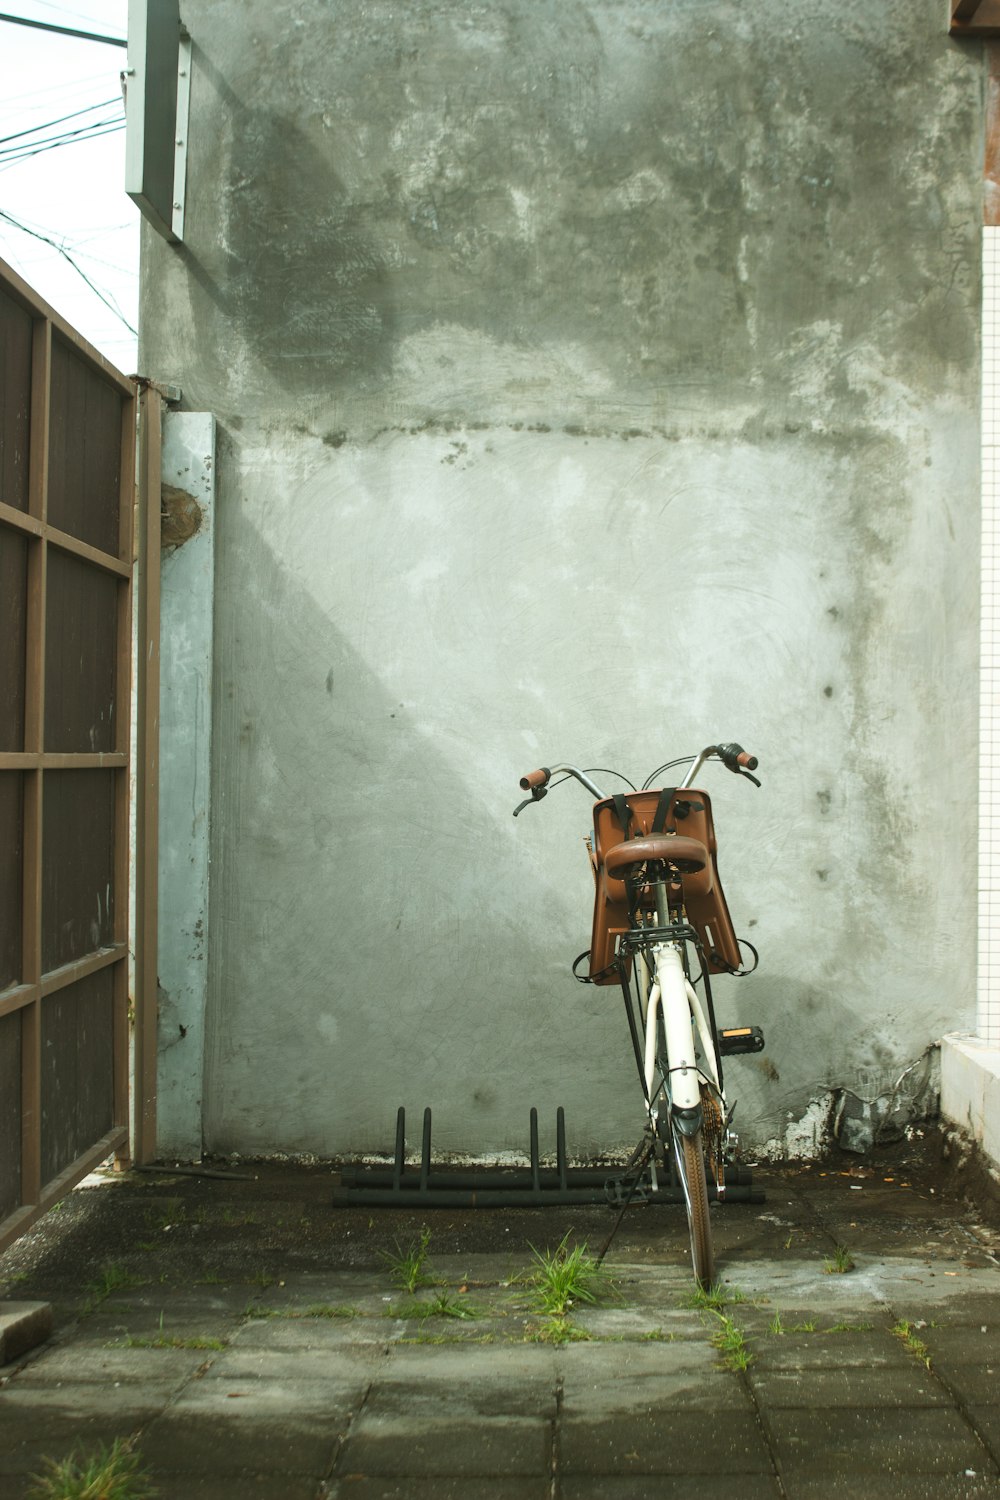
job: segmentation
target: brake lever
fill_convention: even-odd
[[[749,780],[757,787],[761,788],[761,782],[747,770],[740,768],[737,773]]]
[[[539,801],[547,795],[548,787],[538,787],[532,789],[531,795],[525,799],[514,809],[513,814],[515,818],[528,806],[535,802]]]

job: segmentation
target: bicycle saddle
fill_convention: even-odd
[[[709,864],[707,847],[699,840],[681,835],[651,835],[618,842],[606,851],[605,864],[608,875],[622,880],[631,868],[652,861],[663,861],[684,874],[697,873]]]

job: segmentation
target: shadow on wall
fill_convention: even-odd
[[[418,718],[390,695],[391,664],[382,675],[359,656],[257,533],[221,510],[219,543],[224,555],[236,555],[226,531],[238,526],[240,566],[218,576],[213,816],[211,977],[206,1076],[206,1145],[211,1151],[340,1153],[390,1147],[397,1105],[416,1123],[425,1104],[434,1107],[436,1150],[524,1150],[530,1105],[538,1105],[545,1130],[564,1104],[572,1152],[581,1153],[629,1142],[638,1131],[638,1092],[618,997],[574,985],[568,966],[589,933],[587,869],[580,863],[580,890],[566,894],[517,835],[510,814],[517,788],[474,790]]]
[[[195,283],[221,316],[211,317],[211,333],[200,346],[200,356],[217,380],[228,383],[236,357],[246,347],[278,378],[281,392],[349,378],[356,382],[386,372],[392,359],[394,315],[384,253],[384,233],[365,233],[364,212],[350,201],[329,153],[322,153],[287,115],[271,112],[258,100],[242,101],[203,49],[195,44],[193,66],[209,80],[224,107],[225,141],[213,143],[226,160],[223,171],[206,163],[192,173],[187,210],[190,224],[217,224],[219,232],[213,244],[199,243],[195,236],[178,248]],[[195,294],[194,312],[199,328],[204,325]]]

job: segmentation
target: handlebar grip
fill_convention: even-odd
[[[521,778],[519,784],[523,790],[534,790],[545,786],[550,779],[551,771],[547,768],[541,768],[530,772]]]
[[[724,744],[720,744],[715,747],[717,753],[729,770],[735,773],[742,769],[750,771],[756,769],[758,762],[757,758],[749,753],[737,741]]]

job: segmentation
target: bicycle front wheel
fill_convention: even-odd
[[[689,1229],[693,1272],[698,1285],[707,1292],[715,1282],[714,1258],[702,1133],[699,1129],[693,1136],[686,1136],[674,1131],[673,1136],[677,1169],[683,1188]]]

